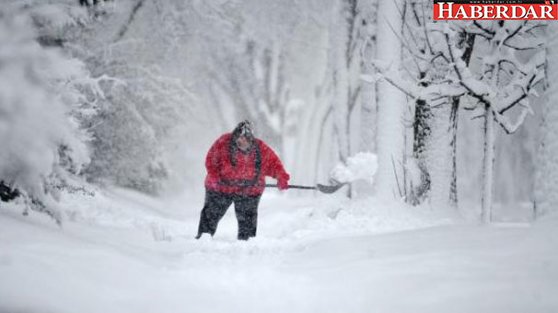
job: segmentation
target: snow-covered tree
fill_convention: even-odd
[[[454,66],[455,72],[460,80],[460,84],[475,102],[471,109],[476,110],[484,110],[484,132],[485,136],[483,170],[483,186],[482,215],[483,221],[488,222],[492,219],[493,172],[495,136],[494,132],[497,124],[507,134],[514,134],[525,120],[527,116],[533,114],[530,104],[531,96],[537,96],[536,89],[544,77],[544,37],[541,30],[544,24],[540,22],[526,21],[499,21],[490,23],[472,22],[471,26],[478,37],[483,55],[481,69],[477,77],[472,77],[469,71],[458,64]],[[525,56],[524,51],[531,52]],[[515,110],[515,114],[509,113]]]
[[[300,74],[300,69],[292,65],[307,57],[291,46],[296,45],[307,47],[317,45],[314,38],[307,42],[294,37],[300,36],[299,28],[306,28],[310,20],[313,28],[326,29],[326,21],[314,10],[323,6],[319,1],[289,1],[279,2],[273,1],[253,1],[213,3],[199,3],[197,11],[202,24],[200,34],[201,54],[209,56],[198,63],[201,80],[197,83],[202,96],[214,110],[215,122],[223,131],[230,131],[241,119],[251,119],[255,125],[257,135],[274,147],[281,156],[289,169],[299,173],[299,177],[311,181],[315,174],[314,165],[325,160],[316,161],[327,151],[317,152],[322,119],[321,112],[324,108],[325,103],[311,103],[312,97],[302,99],[300,90],[308,86],[303,92],[311,95],[314,87],[310,78]],[[299,90],[298,97],[293,97],[293,88]],[[325,140],[329,140],[329,136],[324,136]],[[312,71],[320,71],[312,67]]]
[[[433,207],[457,207],[457,126],[461,97],[448,94],[447,96],[427,97],[415,97],[413,106],[412,129],[412,155],[407,165],[410,172],[417,171],[410,178],[407,197],[407,201],[414,204],[418,204],[428,199]],[[401,39],[404,43],[405,67],[407,73],[414,82],[416,88],[424,90],[445,84],[446,75],[450,69],[448,59],[444,56],[447,46],[441,32],[431,32],[428,24],[432,24],[432,4],[421,1],[406,1],[403,12],[405,20],[405,25]],[[460,59],[467,67],[470,63],[474,45],[474,35],[462,34],[461,41],[458,43],[463,50]]]
[[[328,100],[332,117],[334,141],[333,160],[342,164],[346,163],[349,157],[358,151],[365,151],[369,152],[375,150],[376,118],[376,104],[375,87],[373,83],[361,79],[361,75],[370,75],[374,72],[372,64],[374,57],[376,40],[375,35],[377,1],[342,0],[344,1],[337,1],[331,12],[332,17],[329,26],[328,68],[324,88],[328,90]],[[369,187],[363,185],[359,191],[367,192]],[[354,194],[353,184],[349,190],[350,195]]]
[[[282,138],[285,121],[285,110],[289,101],[289,89],[285,76],[285,55],[280,46],[276,43],[268,47],[260,47],[256,41],[248,39],[245,43],[245,48],[238,53],[231,51],[215,55],[214,63],[219,66],[214,69],[211,83],[211,94],[217,106],[233,108],[233,115],[228,117],[227,129],[231,129],[238,120],[248,119],[254,121],[259,133],[273,145],[279,148],[282,147]],[[224,108],[219,112],[227,112]]]
[[[375,70],[372,64],[375,58],[376,41],[377,9],[378,1],[361,1],[357,3],[362,25],[358,29],[358,36],[361,41],[359,52],[361,56],[361,74],[365,76],[374,76]],[[360,108],[360,137],[359,150],[366,152],[376,152],[376,120],[377,108],[376,89],[374,83],[364,79],[360,79],[360,85],[361,94],[360,99],[361,103]]]
[[[176,55],[180,53],[181,46],[172,41],[184,41],[188,35],[176,30],[175,19],[168,23],[170,13],[175,12],[177,4],[157,1],[147,2],[141,1],[121,1],[105,14],[97,17],[96,23],[76,30],[70,46],[72,52],[80,58],[86,60],[86,64],[96,76],[107,75],[112,78],[102,84],[102,89],[108,96],[98,103],[100,113],[91,124],[94,139],[92,143],[93,150],[92,161],[85,171],[90,181],[121,185],[151,193],[158,193],[167,181],[183,170],[184,158],[183,151],[176,149],[176,138],[184,136],[205,119],[205,114],[198,114],[199,108],[194,96],[183,80],[179,78],[182,59],[176,60]]]
[[[405,133],[404,120],[405,113],[407,108],[405,94],[396,87],[385,80],[377,81],[377,137],[378,170],[376,175],[375,186],[376,192],[379,197],[391,199],[400,197],[401,183],[397,180],[401,180],[403,171],[401,167],[405,148],[404,137]],[[400,10],[404,1],[395,0],[393,1],[379,1],[377,15],[377,31],[376,60],[380,67],[396,71],[400,69],[402,60],[402,44],[399,39],[403,26],[403,22]]]
[[[558,28],[557,23],[549,22],[547,28],[546,66],[547,84],[546,97],[543,108],[543,122],[541,126],[541,132],[542,138],[538,152],[537,169],[537,173],[535,183],[535,212],[537,216],[555,212],[558,207],[558,105],[556,105],[558,98]]]
[[[532,111],[529,105],[530,96],[541,79],[542,55],[540,30],[542,23],[526,21],[494,21],[450,23],[433,21],[424,13],[432,11],[424,3],[409,0],[406,7],[410,10],[401,39],[408,57],[405,63],[405,72],[395,72],[382,69],[385,79],[415,100],[413,125],[414,135],[413,154],[420,177],[418,187],[413,196],[418,203],[429,191],[431,203],[438,207],[449,203],[452,207],[457,204],[456,163],[457,115],[461,107],[473,111],[475,118],[481,117],[485,119],[484,129],[483,176],[483,219],[489,222],[491,213],[495,130],[496,125],[509,134],[514,133]]]
[[[342,0],[337,2],[332,11],[332,19],[329,28],[328,70],[326,74],[331,90],[330,101],[332,116],[335,145],[333,145],[335,154],[334,159],[338,162],[345,163],[355,149],[352,142],[354,136],[352,130],[353,116],[360,99],[360,85],[359,76],[361,69],[361,46],[364,40],[361,36],[362,19],[357,0]]]
[[[0,152],[0,179],[4,184],[17,189],[24,195],[32,209],[46,212],[60,222],[61,217],[56,207],[57,190],[69,176],[79,174],[91,159],[86,144],[90,137],[83,124],[95,115],[96,107],[93,101],[102,95],[97,88],[97,81],[92,78],[82,62],[65,54],[61,49],[48,47],[46,43],[53,43],[51,34],[63,32],[66,27],[85,21],[87,17],[71,6],[50,4],[28,7],[23,3],[4,6],[0,11],[0,74],[0,104],[1,116],[0,123],[2,148]]]

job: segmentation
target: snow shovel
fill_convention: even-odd
[[[330,194],[335,192],[345,185],[347,184],[345,183],[339,183],[341,184],[333,185],[326,185],[318,184],[315,186],[293,185],[288,185],[289,190],[290,189],[298,189],[313,190],[317,190],[321,192],[326,194]],[[267,187],[278,188],[278,184],[266,184],[265,186]]]

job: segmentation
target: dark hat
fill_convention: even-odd
[[[243,136],[247,138],[248,139],[253,140],[254,138],[252,125],[248,120],[244,120],[237,125],[233,131],[233,136],[235,139],[241,136]]]

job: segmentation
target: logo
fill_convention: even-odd
[[[558,0],[452,0],[434,0],[433,15],[433,20],[558,20]]]

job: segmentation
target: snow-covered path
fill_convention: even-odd
[[[467,227],[441,227],[376,236],[366,236],[336,239],[315,244],[297,258],[293,267],[313,278],[313,282],[324,287],[327,297],[331,300],[339,291],[343,296],[333,302],[337,304],[348,303],[350,312],[554,312],[558,307],[558,301],[555,296],[558,285],[558,255],[555,251],[558,243],[555,230],[553,236],[539,229],[523,228]]]
[[[234,241],[234,219],[226,217],[217,237],[192,240],[195,219],[186,222],[161,214],[147,214],[147,209],[133,211],[152,221],[151,227],[138,227],[142,222],[130,223],[136,227],[88,225],[79,218],[60,229],[41,218],[24,218],[19,214],[3,208],[0,212],[0,312],[88,313],[167,312],[502,312],[556,312],[558,308],[558,229],[556,220],[543,221],[532,226],[518,225],[512,227],[459,225],[431,226],[405,215],[368,219],[368,227],[378,226],[378,233],[356,222],[360,219],[366,221],[368,215],[357,214],[357,210],[334,210],[322,207],[323,217],[310,204],[323,205],[317,200],[296,200],[277,198],[268,209],[263,205],[260,223],[261,236],[249,242]],[[300,206],[297,211],[279,208],[289,201]],[[354,232],[344,232],[333,225],[354,225]]]

